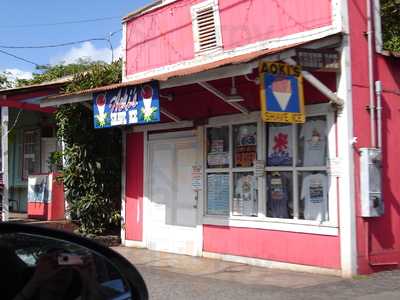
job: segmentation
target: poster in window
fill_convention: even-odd
[[[49,178],[49,175],[30,175],[28,178],[28,202],[33,202],[46,203],[50,202],[51,194],[51,182]]]
[[[223,173],[215,173],[213,174],[208,174],[207,179],[207,213],[214,215],[229,215],[229,174]]]

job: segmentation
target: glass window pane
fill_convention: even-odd
[[[306,123],[299,125],[298,132],[298,157],[297,166],[325,166],[326,164],[328,154],[327,151],[327,136],[328,132],[327,128],[326,117],[324,116],[319,116],[315,117],[310,117],[306,119]]]
[[[233,208],[233,215],[252,216],[257,216],[258,210],[258,194],[257,179],[252,172],[243,172],[239,173],[234,173],[234,185]]]
[[[299,218],[307,220],[327,221],[329,220],[328,199],[329,184],[328,177],[326,172],[300,172],[298,176],[300,201],[299,210]]]
[[[249,167],[253,166],[253,162],[257,157],[257,124],[256,123],[252,124],[245,124],[233,126],[233,139],[234,167]]]
[[[207,214],[218,215],[229,215],[229,173],[213,173],[211,174],[207,174]]]
[[[293,185],[292,187],[293,181],[292,172],[268,172],[267,175],[267,217],[276,218],[293,218],[293,196],[292,198]]]
[[[229,167],[229,126],[224,126],[222,127],[207,128],[207,168],[225,168]]]
[[[267,128],[267,166],[292,166],[293,160],[293,147],[292,128],[292,124],[274,124],[270,123]]]

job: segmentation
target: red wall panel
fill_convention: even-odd
[[[357,218],[356,217],[357,233],[358,268],[359,273],[367,273],[393,266],[392,263],[400,263],[400,186],[398,182],[399,173],[398,162],[400,155],[400,137],[398,133],[400,126],[400,96],[389,90],[400,91],[400,61],[395,58],[385,57],[379,54],[375,54],[373,59],[375,68],[374,76],[376,80],[381,80],[384,90],[382,99],[383,111],[382,117],[383,147],[383,194],[385,205],[385,215],[377,218],[361,218],[360,213],[360,168],[358,151],[354,151],[354,166]],[[349,4],[351,43],[352,82],[352,93],[354,128],[354,134],[358,139],[357,148],[366,147],[371,147],[370,140],[370,123],[368,110],[369,100],[368,59],[368,44],[365,34],[367,30],[366,7],[365,1],[357,1],[351,0]]]
[[[222,39],[224,50],[230,50],[242,46],[260,41],[281,37],[322,27],[332,25],[332,5],[331,0],[231,0],[219,0]],[[190,7],[204,0],[181,0],[155,10],[131,20],[127,22],[126,39],[126,76],[132,74],[193,59],[195,55]],[[292,40],[288,40],[289,45]]]
[[[244,228],[207,225],[203,225],[204,230],[203,237],[204,238],[203,251],[256,258],[305,265],[336,269],[340,269],[340,256],[339,237],[335,236],[328,236],[289,232]]]
[[[144,140],[143,133],[132,133],[127,135],[126,144],[126,193],[125,197],[126,201],[125,212],[125,221],[126,239],[138,241],[142,241],[143,237],[143,196],[144,192],[143,187],[144,157]]]

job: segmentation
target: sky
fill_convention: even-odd
[[[115,50],[114,54],[118,57],[120,48],[122,32],[121,18],[152,0],[68,0],[64,1],[50,0],[0,0],[0,73],[6,71],[10,73],[10,77],[29,78],[35,70],[35,65],[1,53],[2,50],[40,65],[48,64],[69,63],[80,57],[88,57],[95,60],[111,61],[111,51],[109,45],[104,41],[87,42],[70,46],[45,49],[7,49],[2,46],[35,46],[57,44],[94,38],[105,38],[112,32],[119,31],[112,36],[111,41]],[[56,25],[53,23],[68,23],[85,20],[92,20],[95,19],[103,19],[95,22],[86,22],[70,24],[60,24]]]

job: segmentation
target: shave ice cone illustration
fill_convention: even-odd
[[[290,99],[292,95],[291,82],[289,79],[283,78],[279,78],[273,82],[272,85],[272,90],[273,94],[277,100],[283,112],[284,111],[285,111],[288,105]]]
[[[153,88],[149,85],[145,85],[142,89],[141,93],[143,100],[143,107],[141,110],[143,114],[143,118],[145,122],[147,122],[152,121],[153,117],[153,113],[157,110],[157,108],[151,106],[153,97]]]
[[[99,94],[96,98],[96,104],[98,111],[98,115],[96,116],[100,127],[104,127],[106,124],[107,113],[104,112],[106,104],[105,94]]]

